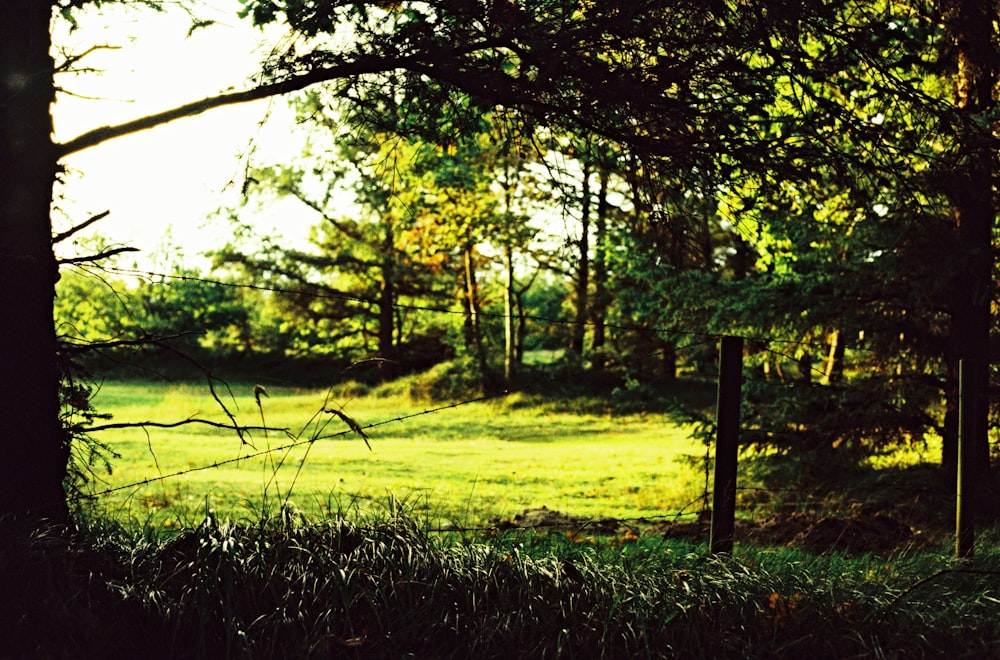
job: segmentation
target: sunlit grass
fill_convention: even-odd
[[[140,484],[99,497],[102,504],[115,516],[161,525],[188,525],[203,518],[208,507],[236,518],[277,508],[286,497],[309,516],[333,513],[351,503],[385,500],[387,493],[402,500],[434,524],[473,525],[543,506],[585,517],[651,517],[675,514],[697,500],[703,488],[703,476],[684,459],[704,453],[703,447],[661,415],[598,415],[510,405],[502,399],[453,407],[423,414],[428,407],[400,397],[340,397],[321,390],[272,389],[257,408],[252,386],[215,389],[240,425],[288,429],[288,433],[254,430],[245,445],[233,431],[192,424],[172,430],[152,427],[108,430],[99,435],[122,455],[106,484],[95,484],[94,491]],[[114,422],[138,421],[173,422],[194,417],[224,423],[230,420],[204,385],[172,385],[106,382],[94,400],[98,409],[114,414]],[[339,418],[321,410],[334,406],[367,428],[370,447]],[[259,455],[263,451],[296,443],[294,447]]]

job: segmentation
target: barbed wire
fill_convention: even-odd
[[[634,517],[605,516],[598,518],[581,518],[568,515],[565,520],[519,524],[516,520],[499,520],[492,525],[429,527],[426,531],[433,533],[477,533],[494,534],[512,530],[568,530],[567,534],[579,535],[594,529],[599,533],[609,533],[612,523],[617,531],[622,527],[635,530],[644,525],[675,524],[685,519],[693,518],[707,527],[708,521],[705,516],[713,496],[713,489],[706,483],[704,492],[672,512],[658,515],[646,515]],[[277,452],[287,451],[302,446],[310,447],[320,440],[327,440],[359,433],[359,429],[346,429],[338,432],[320,435],[243,455],[148,478],[82,496],[88,499],[94,499],[124,491],[140,488],[158,482],[249,460]],[[406,415],[401,415],[368,424],[360,428],[367,430],[471,404],[504,397],[516,392],[511,390],[442,405]],[[802,488],[768,488],[739,486],[735,489],[737,493],[765,493],[770,496],[792,494],[800,505],[805,502],[826,502],[827,498],[810,494]],[[691,506],[699,503],[703,504],[698,511],[690,511]],[[282,499],[287,503],[291,494],[290,490]]]
[[[347,429],[338,432],[301,439],[275,447],[259,450],[243,455],[181,470],[171,473],[148,478],[128,484],[89,494],[86,497],[94,498],[197,472],[219,468],[223,466],[257,458],[270,454],[289,450],[297,447],[309,445],[321,440],[327,440],[356,433],[356,429]],[[485,395],[471,399],[450,403],[407,415],[402,415],[361,426],[364,431],[394,423],[401,423],[413,418],[437,413],[442,411],[506,396],[512,392],[505,391],[501,393]],[[103,428],[120,428],[120,425],[108,425]],[[244,427],[244,431],[251,428],[258,430],[264,427]],[[136,426],[155,425],[151,423],[141,423]],[[284,429],[269,429],[277,431],[284,431]],[[228,425],[222,425],[228,428],[234,428]]]

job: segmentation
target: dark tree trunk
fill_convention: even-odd
[[[672,383],[676,381],[677,377],[677,373],[678,357],[676,347],[674,343],[661,340],[661,356],[660,360],[661,370],[661,376],[668,382]]]
[[[516,308],[516,295],[514,277],[513,254],[513,248],[508,241],[503,248],[504,286],[504,333],[505,339],[504,362],[504,384],[508,387],[512,386],[516,374],[517,364],[517,347],[518,343],[517,328],[515,324]]]
[[[590,183],[590,165],[585,163],[583,169],[583,176],[581,196],[581,230],[580,237],[577,243],[578,257],[578,263],[575,283],[574,298],[575,313],[570,340],[570,352],[579,357],[583,354],[589,303],[588,299],[590,272],[590,208],[591,204]]]
[[[399,366],[397,362],[396,337],[395,288],[392,279],[383,279],[380,285],[378,304],[378,326],[377,330],[378,340],[377,354],[380,359],[385,361],[382,365],[382,369],[386,377],[391,377],[398,372]]]
[[[0,441],[4,450],[0,468],[0,520],[33,522],[45,518],[61,522],[69,518],[63,483],[66,473],[68,450],[59,420],[57,347],[53,319],[53,300],[57,269],[52,250],[49,217],[56,163],[50,107],[54,97],[53,64],[50,54],[50,3],[37,0],[4,0],[0,5],[0,219],[0,311],[0,364],[4,368],[0,388]]]
[[[948,376],[952,379],[957,373],[957,363],[962,360],[988,364],[991,321],[990,307],[993,295],[992,225],[996,215],[993,198],[995,148],[989,116],[994,111],[994,90],[997,80],[997,54],[993,42],[994,4],[970,0],[953,0],[945,4],[947,25],[957,52],[957,101],[960,126],[960,164],[954,180],[949,183],[957,248],[950,295],[951,337]],[[989,470],[988,405],[979,405],[977,419],[970,420],[976,458],[973,477],[980,508],[996,509],[995,490]],[[957,452],[954,445],[956,437],[946,437],[942,456],[943,466],[950,475],[954,474]],[[988,368],[976,371],[980,375],[973,389],[985,398],[988,388]]]
[[[386,361],[383,365],[383,371],[388,379],[398,372],[396,344],[396,270],[393,252],[395,243],[395,236],[391,222],[386,222],[382,245],[381,266],[381,278],[378,302],[378,357]]]
[[[603,369],[605,365],[604,347],[606,340],[606,318],[611,299],[608,289],[608,273],[606,249],[608,216],[610,209],[608,198],[609,171],[607,167],[602,167],[600,174],[600,182],[596,218],[595,252],[593,262],[594,294],[591,312],[593,331],[591,344],[594,355],[593,364],[594,369]]]
[[[487,389],[491,388],[493,383],[493,376],[489,368],[483,332],[475,260],[475,247],[470,238],[463,249],[464,282],[465,328],[465,339],[467,349],[473,351],[479,367],[481,376]]]

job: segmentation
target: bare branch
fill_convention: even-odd
[[[155,336],[147,335],[134,339],[115,340],[103,342],[91,342],[79,343],[67,341],[63,341],[60,346],[60,350],[76,352],[84,352],[94,350],[129,347],[139,347],[153,345],[161,345],[164,341],[204,333],[194,331],[185,332],[167,336]]]
[[[65,231],[55,235],[52,239],[52,243],[55,244],[60,242],[68,238],[98,221],[110,215],[110,210],[106,210],[95,215],[83,222]]]
[[[109,99],[107,97],[99,96],[94,96],[76,93],[59,86],[55,87],[56,93],[84,100],[93,101],[104,101]],[[80,71],[89,73],[91,71]]]
[[[118,254],[133,252],[140,252],[138,248],[127,246],[115,248],[109,249],[93,255],[67,258],[58,260],[57,263],[61,265],[68,264],[91,263],[103,260]]]
[[[97,145],[109,140],[159,126],[178,119],[195,116],[215,108],[249,102],[297,91],[318,83],[365,74],[383,72],[406,67],[414,61],[409,57],[394,57],[370,56],[357,61],[311,70],[306,73],[244,91],[226,93],[203,99],[118,125],[98,127],[61,144],[55,144],[56,155],[60,158]]]
[[[345,223],[338,220],[327,214],[322,205],[305,194],[299,185],[293,183],[280,186],[279,191],[289,194],[322,217],[324,221],[328,222],[336,229],[350,238],[359,242],[366,243],[365,238],[361,233],[352,229]]]
[[[102,45],[94,45],[83,52],[75,55],[67,55],[64,60],[55,67],[55,73],[62,73],[69,72],[71,67],[78,62],[82,60],[94,52],[101,50],[120,50],[121,46],[114,46],[107,43]]]
[[[169,423],[146,421],[142,422],[122,422],[84,428],[85,432],[90,433],[115,429],[132,428],[175,428],[191,424],[201,424],[222,429],[233,430],[234,426],[229,423],[218,422],[196,418],[191,418]],[[238,429],[242,431],[262,431],[266,432],[273,431],[280,432],[290,435],[289,429],[283,428],[260,426],[239,426]]]

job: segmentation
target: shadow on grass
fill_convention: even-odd
[[[927,462],[881,466],[839,450],[813,449],[798,453],[745,451],[739,459],[736,512],[736,541],[747,544],[768,547],[798,547],[814,553],[845,552],[850,554],[881,553],[933,547],[945,548],[954,542],[955,516],[955,486],[939,466]],[[662,524],[659,528],[666,536],[704,543],[709,539],[711,514],[706,512],[699,521]],[[978,516],[978,528],[988,531],[998,523],[994,517]],[[692,469],[704,465],[705,457],[693,457]]]

